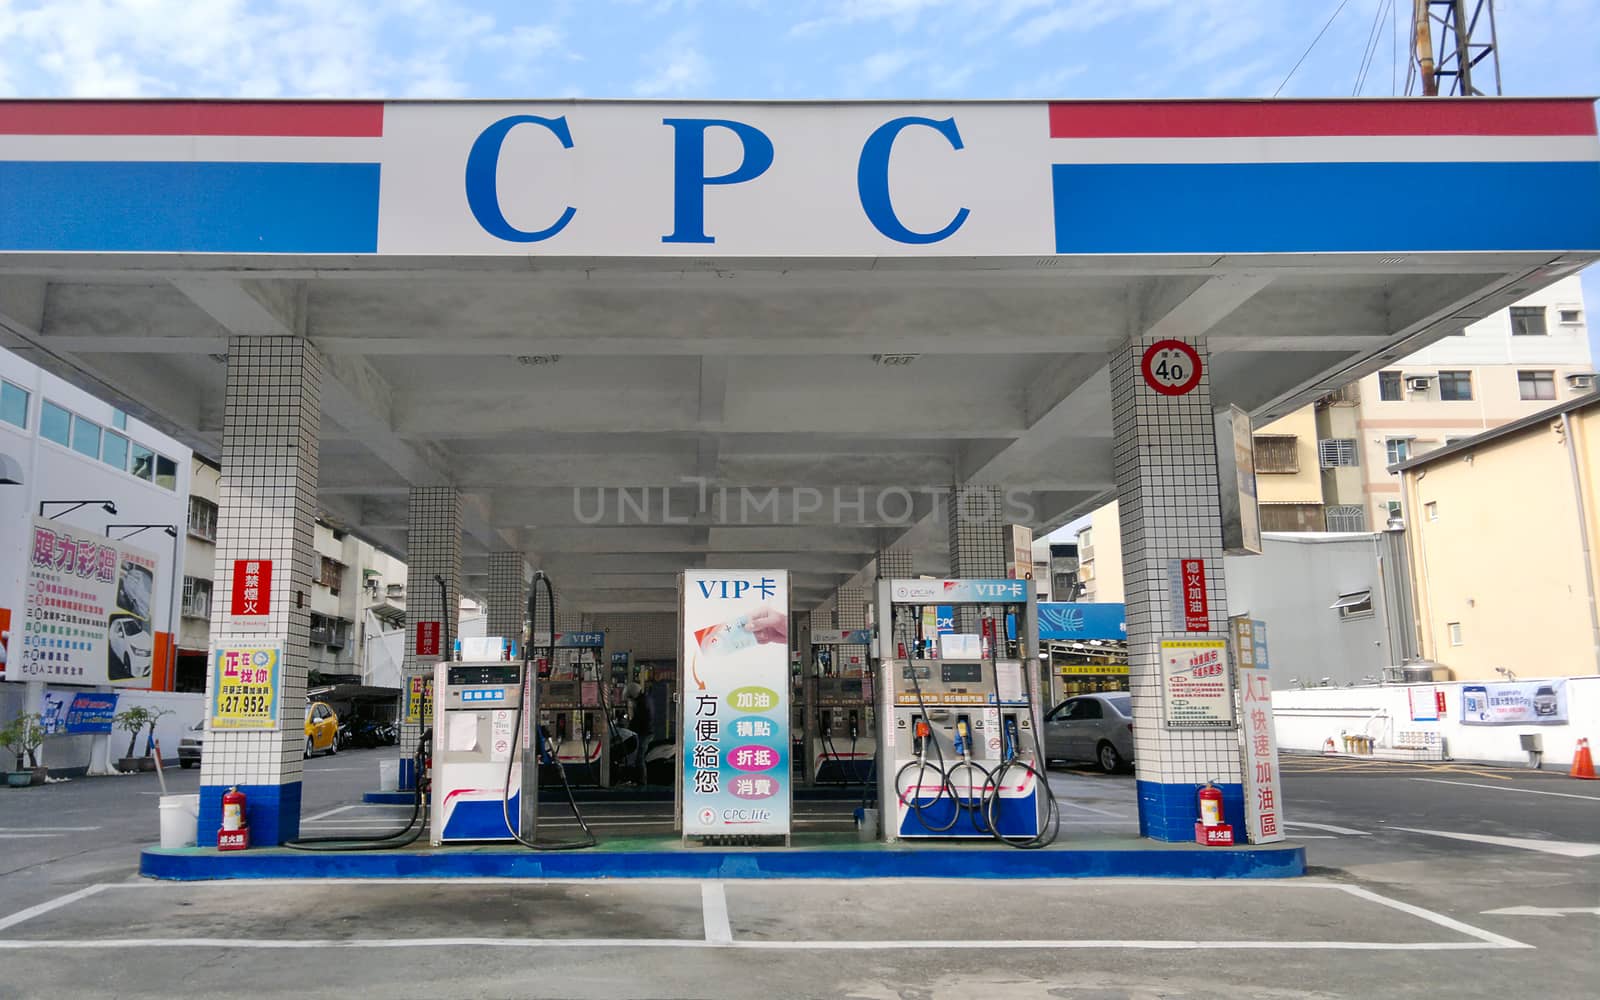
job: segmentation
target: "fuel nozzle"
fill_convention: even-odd
[[[970,740],[970,735],[967,720],[965,716],[958,718],[955,729],[954,751],[961,756],[967,756]]]
[[[1019,743],[1017,721],[1015,715],[1007,715],[1005,721],[1006,759],[1014,759],[1017,755]]]
[[[915,722],[914,731],[915,736],[914,751],[919,756],[924,753],[926,744],[931,737],[931,726],[924,720],[918,718]]]
[[[848,717],[849,729],[849,736],[851,740],[856,740],[859,736],[859,716],[857,710],[851,710]]]

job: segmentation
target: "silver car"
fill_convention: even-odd
[[[1068,699],[1049,712],[1043,723],[1047,758],[1051,760],[1076,761],[1092,761],[1108,773],[1128,768],[1134,760],[1133,727],[1130,696],[1126,691],[1088,694]]]

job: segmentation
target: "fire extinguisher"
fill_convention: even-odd
[[[245,818],[246,796],[236,787],[231,787],[222,797],[222,830],[227,831],[236,831],[242,829],[246,824]]]
[[[1200,819],[1203,826],[1214,827],[1222,825],[1222,808],[1223,796],[1221,791],[1208,781],[1198,792]]]

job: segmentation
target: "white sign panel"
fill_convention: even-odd
[[[1234,707],[1226,654],[1227,641],[1223,639],[1163,640],[1160,645],[1164,723],[1170,729],[1213,729],[1234,727]]]
[[[1240,694],[1244,766],[1243,785],[1248,841],[1257,844],[1285,840],[1282,810],[1282,794],[1271,696],[1270,667],[1267,651],[1266,623],[1241,618],[1232,620],[1237,682]]]
[[[1475,684],[1462,686],[1462,723],[1468,725],[1564,724],[1568,721],[1565,679],[1536,681]]]
[[[790,833],[791,803],[789,645],[788,633],[789,579],[786,571],[687,571],[682,578],[682,711],[683,755],[681,820],[684,837],[745,836],[786,836]]]
[[[151,681],[155,636],[152,619],[157,558],[149,553],[80,528],[40,518],[33,519],[25,584],[23,622],[14,625],[7,679],[148,687]]]

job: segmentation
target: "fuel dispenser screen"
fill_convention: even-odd
[[[497,663],[460,666],[451,666],[448,670],[448,685],[455,686],[500,685],[518,685],[521,680],[521,665],[513,663]]]

